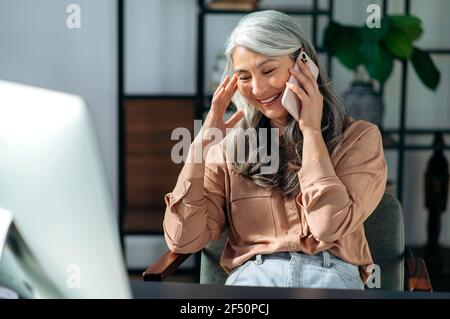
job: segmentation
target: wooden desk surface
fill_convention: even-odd
[[[147,282],[136,280],[131,280],[131,286],[134,298],[141,299],[187,299],[238,299],[242,298],[257,299],[450,299],[450,292],[406,292],[374,290],[359,291],[353,290],[325,289],[287,288],[255,287],[243,287],[190,283],[162,282]]]

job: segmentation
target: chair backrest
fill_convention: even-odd
[[[404,233],[403,211],[400,202],[396,198],[386,192],[381,201],[375,210],[364,223],[365,234],[368,241],[371,253],[375,264],[379,266],[381,283],[381,289],[403,291],[404,287],[404,252],[405,248]]]
[[[375,264],[379,266],[381,283],[381,289],[402,291],[404,283],[404,233],[403,214],[401,205],[397,199],[386,192],[376,209],[366,221],[364,224],[365,232]],[[220,266],[220,258],[228,236],[226,229],[219,240],[211,242],[202,252],[201,260],[200,283],[212,283],[223,284],[228,276]]]

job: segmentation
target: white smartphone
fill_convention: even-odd
[[[296,94],[286,87],[281,100],[282,104],[291,115],[298,121],[300,116],[301,108],[301,101]],[[319,73],[319,69],[315,63],[312,60],[306,53],[303,47],[302,47],[296,62],[295,61],[294,69],[299,71],[299,68],[297,62],[299,59],[302,63],[306,63],[309,66],[312,73],[316,80],[317,80]],[[291,75],[288,81],[289,82],[299,86],[301,86],[295,77]]]

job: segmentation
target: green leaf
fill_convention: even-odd
[[[414,16],[394,15],[395,16],[390,16],[391,18],[392,25],[401,30],[408,35],[411,41],[418,39],[423,32],[422,26],[421,25],[421,21],[418,17]]]
[[[416,73],[425,85],[432,90],[436,89],[440,81],[440,74],[429,54],[417,48],[414,48],[413,53],[411,57],[411,61]]]
[[[407,33],[400,29],[392,25],[389,30],[386,34],[383,40],[384,44],[393,55],[400,58],[406,59],[410,57],[413,51],[413,47],[412,42],[410,38]]]
[[[385,46],[380,42],[368,41],[364,41],[361,45],[361,54],[363,57],[364,65],[371,78],[378,80],[382,85],[388,79],[392,71],[393,67],[393,58]]]
[[[338,48],[340,43],[338,39],[341,33],[341,26],[340,24],[335,22],[331,22],[327,27],[325,30],[324,37],[324,46],[326,50],[332,53],[336,52]]]
[[[344,26],[332,21],[325,31],[324,40],[324,45],[327,50],[335,54],[336,58],[345,66],[351,70],[355,70],[362,62],[362,58],[359,51],[359,47],[361,39],[359,27],[348,26]]]
[[[355,70],[362,62],[362,58],[360,54],[359,48],[361,40],[360,34],[360,30],[355,27],[347,26],[342,28],[342,32],[339,38],[340,44],[338,49],[336,53],[336,57],[347,67],[352,70]]]
[[[361,38],[360,51],[363,63],[370,77],[377,80],[382,84],[385,82],[392,72],[393,63],[393,59],[390,53],[382,43],[382,40],[389,30],[391,25],[390,18],[389,16],[385,16],[381,21],[381,28],[368,28],[367,25],[363,26],[361,32]]]

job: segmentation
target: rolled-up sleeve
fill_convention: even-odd
[[[375,209],[381,200],[385,190],[387,178],[387,167],[384,155],[381,133],[377,127],[373,125],[359,137],[357,141],[350,147],[334,167],[328,159],[320,158],[309,162],[308,167],[302,167],[298,174],[301,188],[301,192],[297,198],[297,202],[306,212],[306,220],[312,235],[319,241],[333,242],[357,230]]]
[[[176,184],[172,192],[168,193],[164,196],[166,207],[163,224],[165,239],[170,250],[177,253],[192,253],[200,250],[207,245],[210,240],[218,240],[225,226],[225,181],[226,167],[218,144],[210,148],[206,161],[204,177],[198,178],[187,178],[180,173]]]

